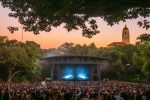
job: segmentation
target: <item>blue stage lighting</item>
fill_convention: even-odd
[[[63,79],[70,80],[74,79],[73,78],[73,75],[69,74],[71,75],[67,75],[63,77]]]
[[[73,80],[74,79],[73,68],[72,66],[65,66],[63,70],[63,74],[62,79],[65,80]]]
[[[89,69],[86,67],[84,66],[80,66],[76,68],[77,80],[88,80],[89,78]]]
[[[65,80],[80,80],[78,81],[83,80],[89,80],[89,74],[90,76],[89,68],[85,66],[75,65],[77,66],[64,66],[62,70],[62,79]]]
[[[82,80],[85,80],[89,78],[87,77],[83,74],[82,73],[78,75],[78,78]]]

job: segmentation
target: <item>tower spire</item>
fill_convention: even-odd
[[[126,44],[130,44],[130,41],[129,30],[126,24],[125,25],[124,29],[123,27],[122,36],[122,42]]]
[[[127,25],[125,23],[125,28],[127,28]]]

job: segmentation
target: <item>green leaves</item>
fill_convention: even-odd
[[[150,34],[145,33],[143,34],[142,34],[138,37],[137,38],[138,41],[139,39],[140,43],[150,43]]]
[[[18,19],[21,25],[22,24],[23,25],[23,29],[25,29],[25,31],[33,31],[34,34],[40,34],[40,31],[44,31],[48,32],[51,31],[52,27],[57,27],[63,24],[65,29],[69,31],[82,29],[82,35],[89,38],[99,33],[98,26],[96,22],[95,17],[99,17],[101,18],[109,24],[107,25],[112,25],[117,24],[121,21],[125,21],[129,19],[135,19],[139,17],[139,16],[143,17],[144,20],[138,22],[138,25],[144,28],[149,29],[150,27],[150,21],[145,19],[146,18],[150,16],[150,1],[148,0],[97,0],[0,0],[0,3],[1,1],[3,7],[7,7],[11,9],[13,12],[8,15],[11,17],[13,17]],[[10,31],[13,32],[12,30],[16,29],[14,28],[9,27]],[[85,24],[89,22],[89,25]],[[90,26],[89,28],[87,27]]]
[[[20,42],[16,40],[8,40],[8,38],[6,37],[0,36],[0,45],[1,43],[0,48],[0,67],[1,69],[1,65],[5,66],[5,67],[7,70],[8,71],[4,73],[6,78],[7,77],[7,75],[9,79],[11,75],[17,71],[22,71],[24,72],[29,71],[31,74],[32,69],[34,69],[34,67],[37,67],[36,63],[35,63],[39,57],[39,52],[40,46],[34,42],[32,41],[28,41],[25,43]],[[8,75],[9,73],[9,77]]]

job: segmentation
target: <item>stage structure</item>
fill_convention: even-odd
[[[49,71],[50,69],[49,77],[53,80],[58,80],[75,81],[96,81],[100,80],[100,70],[102,66],[102,63],[105,61],[109,62],[111,60],[109,59],[100,57],[84,56],[78,56],[69,55],[65,55],[61,56],[55,56],[44,58],[41,59],[51,64],[50,65],[49,69],[50,67]]]

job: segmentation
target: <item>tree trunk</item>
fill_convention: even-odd
[[[11,78],[13,69],[11,67],[8,72],[9,72],[8,78],[7,81],[8,83],[10,80],[10,76]]]
[[[15,75],[16,74],[24,71],[17,71],[13,73],[12,73],[8,79],[7,83],[8,81],[8,84]]]

